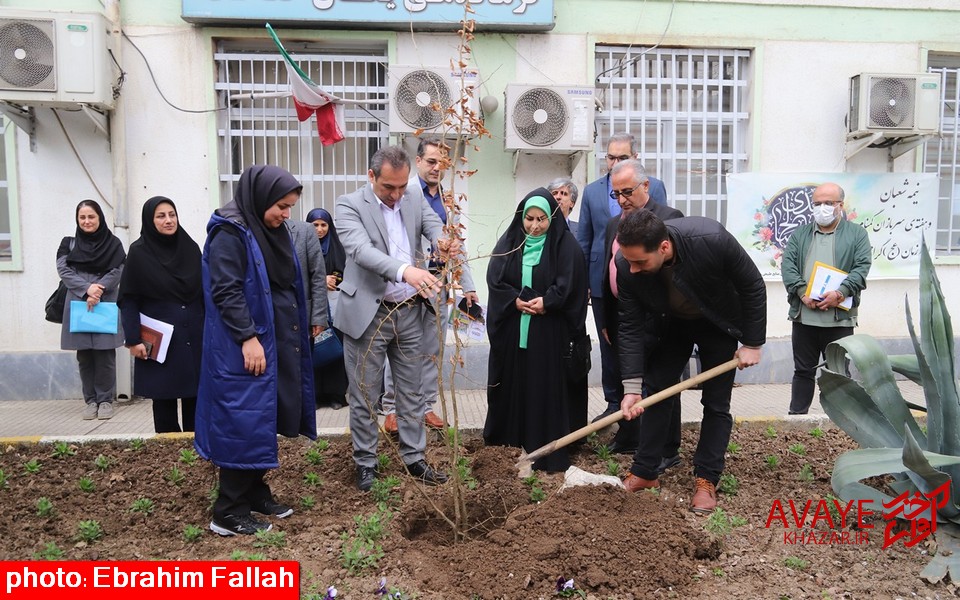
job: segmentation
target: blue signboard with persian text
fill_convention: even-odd
[[[277,25],[319,28],[372,28],[409,30],[411,26],[423,30],[457,30],[465,15],[465,3],[472,10],[468,17],[476,22],[478,30],[541,31],[552,29],[554,25],[554,0],[182,0],[182,18],[190,22],[217,24],[262,25],[265,21]]]

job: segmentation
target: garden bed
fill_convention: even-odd
[[[918,577],[935,546],[932,537],[910,549],[900,542],[882,551],[885,520],[876,516],[866,522],[874,528],[834,528],[859,543],[791,543],[780,520],[766,527],[774,501],[779,499],[793,520],[789,507],[830,497],[830,473],[837,455],[855,446],[843,432],[782,423],[737,425],[733,432],[719,512],[709,518],[688,511],[693,485],[690,461],[698,430],[685,430],[683,463],[662,477],[662,493],[629,494],[613,486],[587,487],[558,492],[564,476],[540,474],[536,483],[517,478],[515,449],[484,447],[478,439],[467,439],[464,448],[474,486],[466,491],[466,540],[455,541],[451,526],[436,512],[438,507],[453,519],[451,485],[421,489],[403,475],[395,457],[384,471],[400,479],[397,488],[382,490],[387,509],[379,508],[373,494],[357,491],[349,438],[328,439],[325,449],[306,440],[281,440],[281,468],[268,476],[276,498],[297,508],[294,516],[275,522],[272,536],[222,538],[207,530],[216,469],[193,456],[191,439],[106,443],[8,446],[0,458],[6,485],[0,492],[2,507],[0,560],[55,558],[86,560],[227,560],[236,559],[295,560],[300,563],[302,596],[322,598],[330,585],[337,586],[339,599],[374,599],[382,578],[404,597],[425,599],[526,599],[554,597],[558,578],[570,579],[587,598],[943,598],[957,595],[954,583],[929,584]],[[574,464],[593,473],[627,472],[629,456],[600,457],[596,448],[613,434],[609,431],[572,453]],[[449,452],[439,435],[429,443],[428,460],[450,472]],[[80,539],[80,523],[96,521],[103,533],[92,542]],[[808,520],[805,532],[826,531],[829,540],[830,528],[821,521],[813,528]],[[93,538],[95,526],[86,523],[86,535]]]

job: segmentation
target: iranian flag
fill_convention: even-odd
[[[306,75],[299,66],[291,58],[284,48],[270,24],[266,24],[267,29],[280,52],[284,58],[290,85],[299,121],[304,122],[316,114],[319,137],[324,146],[331,145],[344,139],[343,132],[345,128],[344,113],[344,107],[339,98],[325,92]]]

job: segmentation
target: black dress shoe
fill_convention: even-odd
[[[357,487],[362,491],[369,491],[372,487],[378,475],[376,467],[367,467],[357,465]]]
[[[425,460],[420,460],[406,466],[408,473],[428,485],[438,485],[446,482],[448,478],[446,474],[436,471],[427,464]]]
[[[606,410],[591,420],[591,423],[594,423],[619,411],[621,407],[608,406]]]
[[[251,510],[260,514],[270,516],[274,516],[280,518],[284,518],[288,517],[294,513],[294,509],[289,506],[278,503],[271,498],[266,500],[261,503],[251,503]]]
[[[607,446],[611,454],[634,454],[638,448],[637,444],[626,443],[618,441],[615,441]]]
[[[663,474],[666,470],[679,465],[681,461],[678,454],[671,457],[663,457],[657,468],[658,474]]]

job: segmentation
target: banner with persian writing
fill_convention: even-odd
[[[820,183],[831,182],[839,184],[845,190],[844,217],[867,230],[872,246],[873,264],[868,278],[918,278],[920,248],[922,236],[926,236],[929,244],[934,241],[938,204],[936,175],[923,173],[744,173],[727,175],[728,205],[726,227],[742,244],[756,264],[765,279],[779,279],[782,255],[790,236],[797,227],[812,221],[812,193]]]

